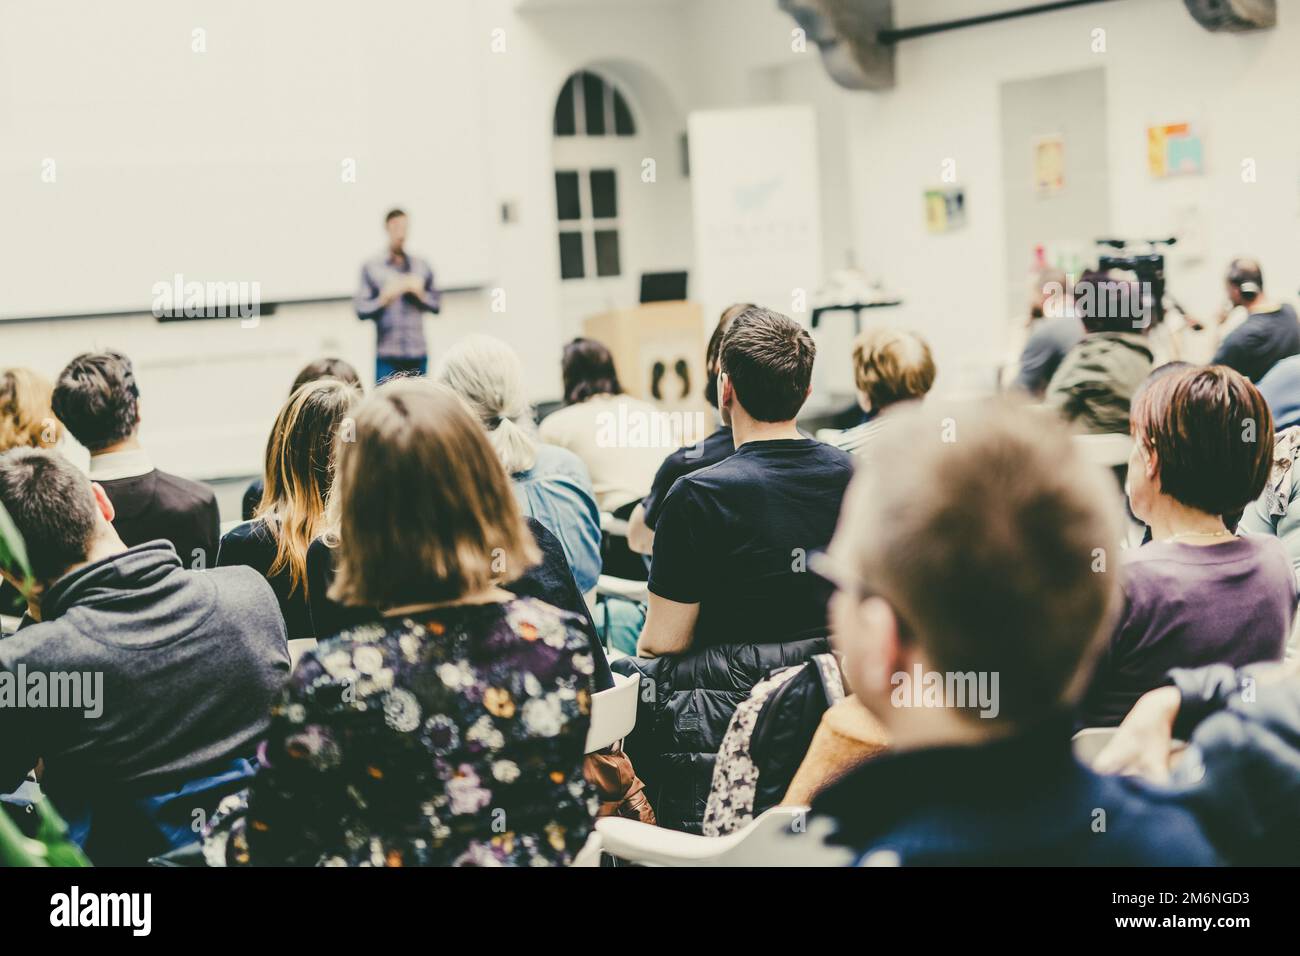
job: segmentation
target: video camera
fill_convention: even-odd
[[[1150,325],[1156,325],[1163,321],[1165,314],[1165,296],[1164,255],[1158,248],[1177,244],[1176,236],[1162,239],[1128,240],[1113,238],[1100,238],[1095,241],[1097,245],[1114,249],[1115,253],[1099,255],[1098,270],[1104,272],[1111,270],[1129,271],[1135,274],[1142,290],[1150,295],[1148,303]],[[1129,248],[1136,243],[1145,243],[1150,249],[1145,252],[1134,252]]]

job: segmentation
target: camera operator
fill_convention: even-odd
[[[1288,304],[1280,304],[1265,295],[1261,270],[1257,261],[1247,258],[1237,258],[1231,263],[1226,280],[1227,293],[1233,308],[1243,308],[1246,314],[1245,319],[1221,341],[1211,363],[1227,365],[1257,383],[1278,361],[1300,353],[1300,328],[1295,310]]]

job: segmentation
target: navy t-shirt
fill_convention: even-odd
[[[738,643],[769,643],[825,635],[830,586],[807,570],[807,553],[826,548],[834,531],[844,493],[853,473],[854,458],[837,448],[811,439],[785,439],[746,443],[725,460],[682,477],[672,487],[658,520],[648,590],[673,602],[701,604],[693,645],[697,646]]]
[[[1300,353],[1300,323],[1293,308],[1284,303],[1277,311],[1251,315],[1221,343],[1211,363],[1230,367],[1257,383],[1269,370],[1281,360]]]
[[[680,448],[667,456],[655,475],[650,491],[642,501],[645,523],[650,529],[654,530],[668,493],[678,478],[714,464],[730,456],[735,451],[732,429],[724,424],[701,442]]]

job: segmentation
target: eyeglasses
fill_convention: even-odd
[[[809,553],[807,567],[815,575],[825,581],[838,591],[842,591],[851,595],[860,603],[875,596],[888,604],[897,622],[899,637],[904,640],[910,640],[914,632],[902,614],[897,603],[880,591],[869,586],[856,575],[845,568],[825,551],[814,551]]]

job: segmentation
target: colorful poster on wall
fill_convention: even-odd
[[[1033,145],[1033,170],[1035,191],[1040,196],[1048,196],[1059,192],[1064,188],[1065,182],[1064,140],[1060,134],[1036,138]]]
[[[1197,175],[1203,172],[1203,145],[1199,133],[1192,123],[1180,123],[1149,126],[1147,130],[1148,158],[1149,169],[1153,178],[1164,178],[1181,175]]]
[[[931,188],[924,193],[927,232],[934,234],[941,234],[951,232],[964,226],[966,221],[964,190],[960,187]]]

